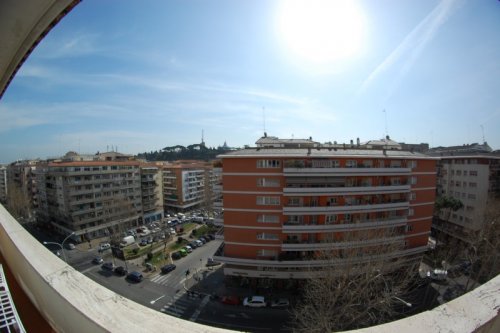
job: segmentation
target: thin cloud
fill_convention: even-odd
[[[395,66],[398,62],[403,61],[389,91],[389,96],[393,89],[410,70],[428,44],[434,37],[437,33],[439,29],[448,19],[461,1],[457,0],[442,0],[406,37],[390,55],[373,71],[363,83],[360,90],[362,92],[366,91],[372,84],[377,79],[384,73],[388,71]]]

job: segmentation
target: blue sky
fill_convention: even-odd
[[[500,2],[491,0],[423,1],[405,0],[352,1],[339,7],[328,2],[310,3],[304,8],[294,2],[258,0],[234,1],[107,1],[85,0],[66,16],[37,47],[15,77],[0,103],[0,162],[10,162],[17,159],[58,156],[70,150],[92,153],[117,145],[119,151],[133,154],[179,144],[200,143],[203,129],[207,146],[229,145],[236,147],[253,144],[264,133],[284,138],[312,138],[317,141],[347,142],[358,137],[362,142],[383,137],[387,130],[392,139],[412,143],[426,142],[433,146],[482,142],[482,125],[486,141],[495,149],[500,149],[500,56]]]

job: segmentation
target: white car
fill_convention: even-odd
[[[252,296],[250,297],[246,297],[243,302],[243,305],[249,307],[266,307],[266,302],[264,297],[262,296]]]
[[[100,251],[104,251],[110,249],[111,247],[112,246],[108,243],[103,243],[99,245],[99,249]]]
[[[279,298],[279,299],[272,301],[270,305],[273,308],[285,308],[289,306],[289,300],[285,298]]]
[[[170,228],[170,233],[171,235],[175,235],[176,233],[175,229],[174,228]]]

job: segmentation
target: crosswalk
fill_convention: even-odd
[[[185,298],[186,297],[182,298],[183,295],[175,295],[165,306],[164,305],[160,311],[176,317],[181,317],[188,308],[192,304],[191,301]]]
[[[168,283],[171,277],[171,275],[163,275],[159,274],[159,275],[153,277],[149,280],[151,281],[158,284],[164,285],[168,285],[170,283]]]
[[[194,295],[183,293],[182,294],[178,294],[170,299],[160,310],[161,312],[166,313],[173,316],[180,317],[185,314],[188,316],[190,315],[185,313],[190,309],[192,313],[195,307],[199,307],[203,308],[207,304],[209,300],[209,296],[204,296],[202,301],[200,303],[200,298],[198,294]],[[201,311],[199,308],[191,317],[193,321],[196,319]],[[187,319],[189,317],[184,317]]]

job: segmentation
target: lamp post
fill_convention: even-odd
[[[62,242],[62,243],[53,242],[49,242],[45,241],[42,243],[45,245],[51,244],[59,246],[61,248],[61,252],[63,253],[64,260],[67,264],[67,258],[64,249],[64,244],[69,238],[75,234],[75,232],[73,232],[65,238]]]

